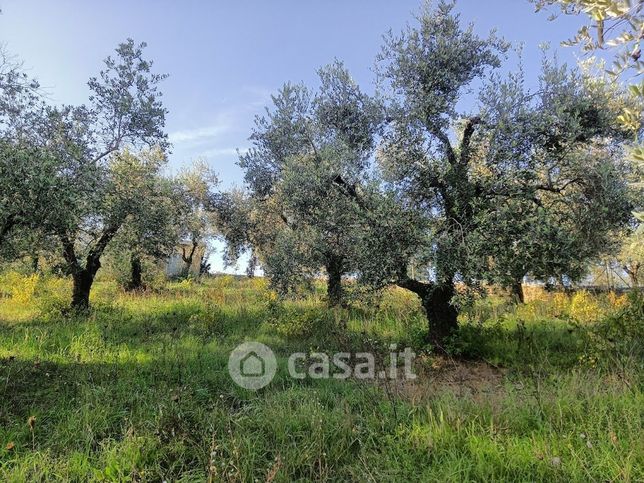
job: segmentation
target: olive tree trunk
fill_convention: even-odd
[[[328,258],[326,266],[327,276],[327,289],[328,303],[330,307],[336,307],[341,305],[343,301],[343,289],[342,285],[343,263],[342,258],[331,254]]]
[[[182,273],[182,277],[186,278],[190,275],[190,271],[193,263],[194,255],[198,246],[198,241],[193,238],[191,248],[188,252],[185,247],[182,247],[182,259],[184,263],[184,267]]]
[[[458,328],[458,312],[455,306],[451,303],[452,299],[455,294],[455,289],[453,284],[443,284],[427,283],[407,278],[398,283],[399,286],[415,293],[420,299],[422,306],[425,311],[428,322],[428,340],[439,352],[445,352],[445,344],[448,337],[455,333]]]
[[[74,310],[84,311],[88,309],[90,304],[89,302],[91,290],[94,280],[95,274],[96,273],[86,269],[80,271],[73,274],[73,290],[71,306]]]
[[[130,262],[130,280],[126,287],[128,291],[134,291],[141,290],[143,287],[142,273],[143,269],[141,259],[138,255],[132,255]]]
[[[514,282],[510,288],[511,290],[512,295],[517,302],[521,304],[525,304],[525,296],[521,280],[519,280]]]
[[[86,258],[84,266],[80,263],[76,255],[75,249],[75,245],[71,238],[65,234],[61,235],[61,240],[63,247],[63,256],[69,267],[73,280],[73,289],[71,305],[72,310],[84,311],[89,308],[89,304],[91,290],[96,274],[101,266],[100,259],[106,247],[116,234],[121,224],[115,224],[106,228],[101,235],[98,240],[90,250]]]

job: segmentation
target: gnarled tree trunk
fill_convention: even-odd
[[[458,328],[458,321],[457,323],[458,312],[455,306],[451,304],[452,299],[455,294],[455,289],[453,284],[439,284],[422,282],[408,278],[404,278],[398,285],[415,293],[420,299],[428,320],[428,340],[438,351],[445,352],[445,343],[447,338],[453,334]]]
[[[91,289],[96,275],[101,266],[100,259],[103,250],[99,253],[92,249],[87,258],[84,269],[77,264],[72,273],[73,279],[73,291],[71,307],[76,310],[84,311],[89,308],[89,301]]]
[[[457,317],[459,312],[451,302],[455,292],[453,285],[437,285],[423,301],[423,306],[427,314],[429,329],[429,341],[434,347],[438,347],[443,352],[446,339],[457,331],[458,327]]]
[[[96,274],[101,266],[100,258],[108,244],[116,234],[120,226],[120,223],[108,227],[104,230],[97,242],[89,252],[86,258],[85,267],[80,264],[76,255],[74,243],[66,234],[61,235],[61,240],[63,247],[63,255],[70,269],[73,279],[73,288],[71,308],[75,310],[84,311],[88,309],[91,290]]]
[[[91,290],[93,284],[95,273],[93,275],[88,269],[84,269],[73,274],[73,290],[71,306],[74,310],[84,311],[89,308],[89,301]]]

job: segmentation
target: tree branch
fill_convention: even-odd
[[[578,183],[582,181],[582,177],[579,177],[569,180],[562,185],[564,186],[558,187],[554,186],[552,183],[535,185],[536,190],[552,192],[553,193],[560,193],[564,191],[567,187],[575,183]]]
[[[108,226],[104,232],[103,232],[93,248],[90,251],[87,257],[87,262],[89,266],[97,262],[110,241],[114,238],[120,227],[120,223]]]
[[[63,247],[63,256],[65,260],[71,268],[73,274],[76,274],[82,271],[82,268],[78,262],[75,252],[74,243],[69,239],[67,235],[62,235],[60,236]]]
[[[184,248],[182,245],[182,258],[185,264],[192,263],[192,262],[196,249],[198,246],[198,242],[197,240],[193,238],[192,241],[192,247],[190,252],[188,256],[186,256],[185,246]]]
[[[450,164],[454,165],[458,162],[456,154],[452,146],[448,136],[444,132],[437,128],[429,127],[430,133],[434,135],[442,144]]]
[[[475,130],[476,126],[481,123],[481,118],[477,116],[468,119],[465,126],[461,143],[460,150],[460,163],[464,165],[468,163],[469,160],[471,140]]]
[[[434,288],[434,284],[430,282],[422,282],[411,278],[406,275],[399,277],[395,284],[400,287],[406,289],[418,295],[419,297],[423,298]]]

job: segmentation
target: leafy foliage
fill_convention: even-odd
[[[205,246],[214,235],[217,223],[214,211],[219,195],[216,190],[219,181],[215,172],[202,160],[196,162],[191,166],[181,171],[174,179],[174,190],[173,201],[175,212],[175,222],[178,239],[181,243],[181,256],[185,266],[182,276],[187,277],[196,251],[200,245]]]
[[[126,287],[132,289],[142,288],[143,261],[154,262],[169,256],[174,252],[179,241],[176,187],[171,180],[162,176],[161,171],[166,163],[166,155],[158,148],[147,151],[143,151],[136,155],[126,150],[114,157],[111,163],[111,172],[118,180],[118,186],[110,196],[116,202],[125,201],[130,211],[119,231],[107,249],[106,254],[117,260],[126,261],[128,277],[123,282]]]
[[[433,325],[449,321],[454,327],[457,313],[445,303],[454,303],[456,281],[475,289],[484,281],[510,286],[529,273],[543,279],[553,276],[581,277],[588,260],[609,248],[613,230],[628,221],[629,204],[623,175],[629,171],[622,161],[621,145],[628,135],[613,122],[619,110],[613,91],[575,71],[544,59],[538,91],[529,92],[522,71],[503,78],[490,72],[499,66],[508,45],[493,35],[484,40],[474,34],[472,27],[462,27],[451,3],[440,3],[435,10],[424,11],[417,26],[388,39],[379,60],[380,84],[385,87],[387,123],[376,157],[384,175],[402,206],[424,220],[407,229],[384,230],[375,237],[386,242],[385,259],[397,250],[402,255],[394,256],[396,271],[380,270],[380,276],[420,294]],[[474,79],[482,83],[477,114],[458,112],[457,105]],[[423,281],[408,277],[412,265],[429,274]],[[477,45],[464,56],[464,49],[471,45]],[[450,128],[456,128],[456,137],[450,135]]]
[[[368,179],[368,158],[372,152],[380,117],[380,108],[376,101],[363,93],[340,62],[336,62],[318,71],[321,84],[319,91],[313,95],[305,86],[288,84],[273,98],[274,108],[256,120],[256,127],[251,137],[255,147],[240,158],[240,165],[244,170],[251,197],[246,204],[247,215],[253,222],[242,230],[229,229],[229,234],[245,232],[265,271],[282,293],[287,293],[299,284],[311,279],[323,268],[330,274],[329,297],[331,303],[336,304],[342,300],[341,276],[355,270],[354,260],[364,222],[356,188]]]
[[[635,69],[639,74],[642,70],[640,45],[641,37],[644,27],[641,2],[630,0],[531,0],[536,6],[538,11],[551,6],[556,6],[564,15],[585,15],[594,24],[582,26],[573,38],[564,42],[564,45],[571,46],[579,45],[585,51],[590,52],[605,48],[623,48],[624,53],[619,56],[614,65],[614,72],[617,76],[626,69]],[[550,19],[557,18],[555,13]]]
[[[91,78],[88,84],[91,92],[88,105],[53,107],[47,105],[34,94],[35,83],[24,84],[24,78],[14,68],[0,77],[2,126],[0,183],[2,187],[0,243],[13,228],[32,231],[59,244],[69,273],[73,275],[76,287],[73,302],[78,308],[87,306],[90,289],[104,250],[140,203],[136,191],[140,187],[141,171],[125,172],[134,165],[112,155],[125,147],[155,146],[162,151],[168,145],[163,129],[166,111],[162,106],[157,85],[165,76],[152,73],[152,63],[143,58],[144,44],[137,45],[130,39],[116,48],[116,58],[108,57],[98,78]],[[148,171],[158,171],[159,165],[147,164]]]
[[[624,0],[532,0],[539,10],[553,6],[557,6],[564,15],[586,15],[592,23],[584,25],[573,39],[562,43],[567,46],[580,46],[585,52],[592,53],[607,51],[613,55],[614,60],[607,72],[614,82],[623,81],[629,85],[629,91],[639,102],[625,105],[616,119],[622,126],[633,133],[636,141],[629,151],[634,163],[632,172],[628,179],[634,193],[634,217],[630,231],[622,232],[618,240],[624,245],[617,257],[630,278],[633,286],[637,286],[640,266],[644,263],[644,259],[639,249],[642,227],[638,227],[643,216],[641,203],[644,186],[643,180],[644,166],[644,149],[637,140],[640,136],[644,94],[644,85],[641,80],[644,65],[641,60],[641,43],[644,32],[643,4],[639,1]],[[602,79],[603,72],[596,76]]]

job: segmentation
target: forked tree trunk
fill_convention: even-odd
[[[327,275],[327,291],[328,303],[330,307],[336,307],[341,305],[343,301],[342,274],[343,272],[343,261],[341,257],[331,255],[328,259],[326,267]]]
[[[75,310],[84,311],[88,309],[91,289],[93,284],[95,273],[93,275],[88,269],[84,269],[73,274],[73,290],[71,307]]]
[[[420,299],[428,320],[428,341],[440,352],[446,352],[445,345],[447,338],[454,334],[458,328],[458,312],[455,306],[451,302],[455,294],[455,289],[453,284],[442,284],[426,283],[411,279],[404,279],[397,284],[401,287],[407,289],[415,293]]]
[[[198,241],[194,240],[193,239],[192,244],[190,251],[186,251],[185,247],[182,247],[182,259],[185,264],[182,273],[182,277],[186,278],[190,275],[190,271],[193,263],[194,255],[198,246]]]
[[[73,310],[86,311],[89,307],[90,292],[96,275],[101,266],[100,259],[106,247],[116,234],[121,224],[116,224],[106,228],[87,256],[84,267],[80,264],[75,252],[74,242],[65,233],[61,237],[63,248],[63,255],[68,264],[72,274],[73,280],[73,289],[71,307]]]
[[[87,310],[90,304],[89,302],[91,289],[96,275],[101,266],[100,258],[102,251],[98,252],[93,250],[87,258],[85,268],[78,267],[73,273],[73,291],[71,308],[76,310],[83,311]]]

